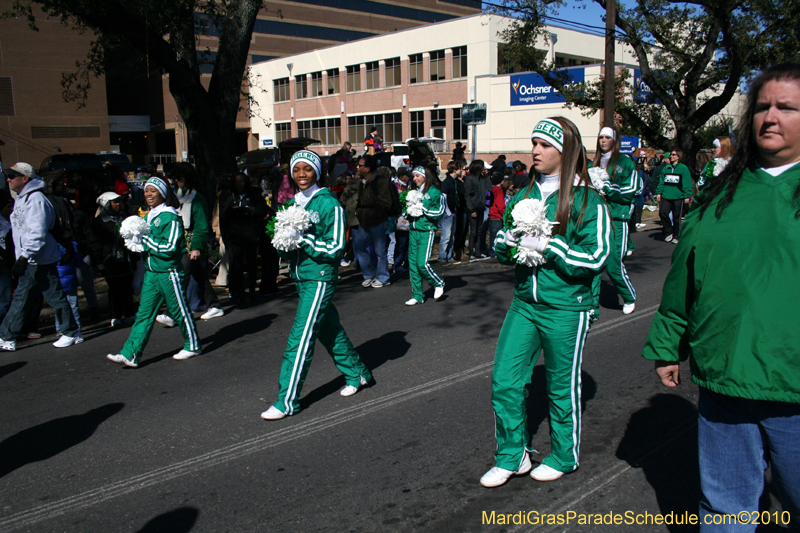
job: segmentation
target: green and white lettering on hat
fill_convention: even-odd
[[[321,178],[322,164],[320,157],[314,152],[307,150],[300,150],[291,157],[290,164],[290,175],[293,175],[293,170],[296,164],[301,162],[306,163],[313,167],[316,173],[316,178],[318,182]]]
[[[550,119],[543,119],[534,127],[531,138],[539,138],[551,144],[561,153],[563,149],[563,129],[557,121]]]

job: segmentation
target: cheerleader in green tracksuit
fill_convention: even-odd
[[[540,121],[532,131],[533,165],[538,174],[536,180],[516,194],[507,207],[507,213],[512,213],[516,204],[526,198],[543,199],[548,207],[547,218],[555,223],[551,237],[524,235],[518,239],[506,225],[498,234],[495,243],[495,252],[502,264],[515,264],[515,251],[523,247],[541,252],[545,262],[536,268],[517,263],[515,271],[516,284],[513,301],[503,323],[496,349],[492,380],[497,447],[494,466],[480,479],[484,487],[495,487],[504,484],[511,476],[529,473],[537,481],[552,481],[578,468],[581,425],[580,378],[583,349],[597,298],[595,281],[600,276],[609,256],[611,229],[610,213],[601,196],[591,186],[580,134],[573,123],[561,116]],[[533,470],[527,448],[530,440],[527,427],[526,386],[531,383],[532,372],[540,351],[544,352],[551,431],[551,453]]]
[[[602,188],[612,216],[614,229],[609,260],[607,266],[608,275],[618,293],[623,297],[623,313],[627,315],[633,312],[635,308],[636,293],[623,262],[627,254],[629,238],[628,223],[632,210],[632,205],[638,192],[642,189],[642,181],[633,161],[625,154],[620,154],[620,135],[616,128],[605,127],[599,132],[595,159],[591,166],[604,168],[611,179]]]
[[[302,150],[291,156],[290,171],[299,191],[285,206],[297,204],[310,213],[311,226],[302,237],[298,250],[278,253],[290,262],[290,270],[299,298],[298,308],[283,357],[277,401],[260,416],[267,420],[277,420],[296,413],[300,407],[300,393],[313,356],[317,338],[333,357],[334,363],[345,377],[346,385],[339,394],[350,397],[373,378],[363,363],[340,323],[338,312],[332,301],[337,285],[339,265],[344,252],[346,215],[341,205],[327,188],[320,188],[317,182],[322,170],[322,163],[318,155],[310,151]]]
[[[437,300],[443,295],[445,283],[429,262],[430,255],[433,247],[438,221],[444,216],[446,209],[445,196],[439,191],[439,181],[430,170],[418,166],[413,169],[412,174],[415,189],[422,193],[422,216],[417,217],[409,216],[410,226],[409,260],[410,264],[410,279],[414,296],[405,303],[409,306],[424,303],[424,298],[422,283],[423,276],[434,288],[434,299]]]
[[[145,184],[144,198],[150,209],[146,219],[151,231],[141,239],[143,250],[142,256],[145,272],[138,311],[128,339],[119,354],[108,354],[107,359],[131,367],[137,367],[152,330],[161,305],[165,302],[169,316],[174,317],[185,340],[184,348],[172,357],[179,360],[188,359],[202,353],[192,313],[186,300],[182,282],[184,275],[182,260],[186,245],[182,220],[176,208],[178,204],[177,199],[164,180],[158,177],[151,177]]]

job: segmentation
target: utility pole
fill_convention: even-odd
[[[606,0],[606,37],[605,60],[604,95],[604,126],[612,127],[615,123],[615,31],[616,7],[616,0]]]

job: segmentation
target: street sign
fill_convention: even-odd
[[[487,105],[484,103],[481,104],[477,103],[462,103],[462,123],[466,126],[483,125],[486,123],[487,109]]]

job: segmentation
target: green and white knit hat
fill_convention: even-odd
[[[317,182],[321,179],[322,173],[322,162],[319,156],[314,152],[307,150],[300,150],[291,157],[290,164],[290,175],[293,175],[293,170],[296,164],[301,163],[306,163],[313,167],[316,173]]]
[[[534,127],[531,138],[538,138],[543,140],[552,145],[561,153],[563,149],[563,136],[564,134],[562,126],[556,121],[552,119],[543,119]]]
[[[417,166],[413,168],[412,173],[413,174],[419,174],[426,177],[425,168],[421,166]]]
[[[147,186],[151,186],[157,189],[161,195],[165,200],[168,198],[168,187],[166,182],[162,179],[153,175],[145,184],[145,189]]]

